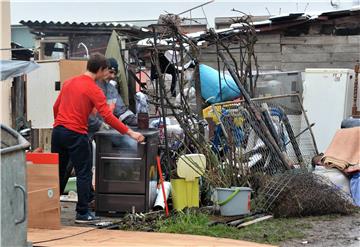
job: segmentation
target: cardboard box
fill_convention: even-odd
[[[28,227],[31,228],[54,229],[61,229],[59,184],[58,165],[58,154],[48,153],[26,153],[27,167],[27,180],[28,202]]]

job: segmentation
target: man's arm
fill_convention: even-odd
[[[123,134],[127,134],[128,135],[134,139],[140,142],[144,140],[144,136],[137,132],[135,132],[130,129],[114,116],[108,105],[107,105],[105,96],[101,89],[96,86],[89,88],[88,94],[95,107],[103,118],[105,122],[118,131]]]
[[[111,98],[116,99],[115,106],[113,113],[117,118],[119,118],[121,114],[122,114],[127,111],[127,108],[117,90],[113,85],[109,84],[108,85],[108,91]]]

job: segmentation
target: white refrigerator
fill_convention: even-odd
[[[322,69],[306,69],[304,74],[303,95],[303,104],[310,123],[315,123],[313,130],[317,146],[319,152],[325,152],[335,134],[336,130],[340,129],[341,121],[351,116],[351,111],[353,100],[354,71],[350,69]]]

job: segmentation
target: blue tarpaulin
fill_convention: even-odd
[[[200,72],[201,92],[203,99],[211,104],[215,103],[233,100],[240,97],[241,93],[236,83],[231,76],[220,72],[220,85],[219,84],[219,74],[218,70],[216,70],[204,64],[200,64],[199,68]],[[220,87],[221,85],[221,95],[220,92]]]
[[[36,62],[32,61],[4,60],[0,60],[0,80],[5,80],[11,78],[20,76],[24,74],[26,74],[38,68],[39,68],[39,66]]]

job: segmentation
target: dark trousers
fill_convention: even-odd
[[[159,56],[159,62],[161,73],[163,73],[170,74],[172,77],[171,87],[170,89],[172,96],[176,96],[176,92],[175,90],[176,88],[177,76],[179,72],[177,70],[174,64],[173,64],[166,58],[164,54],[160,53]],[[152,64],[151,69],[151,80],[157,79],[158,77],[157,71],[155,66],[156,65]]]
[[[90,195],[90,191],[92,179],[92,166],[90,146],[87,134],[81,134],[70,130],[62,126],[58,126],[53,129],[52,135],[51,152],[59,154],[59,173],[60,191],[64,191],[68,177],[67,172],[68,164],[70,160],[74,166],[77,182],[77,186],[78,202],[75,210],[82,215],[88,211],[88,204]]]
[[[60,195],[64,194],[64,192],[66,185],[67,184],[70,177],[71,177],[72,171],[74,167],[73,162],[72,164],[71,160],[70,160],[67,166],[67,168],[65,174],[63,178],[60,182]],[[93,200],[94,200],[95,195],[95,191],[93,186],[91,183],[90,187],[89,202],[89,203]],[[91,156],[92,158],[92,154],[91,152]],[[91,151],[92,153],[92,148]],[[91,147],[91,144],[90,145]]]

